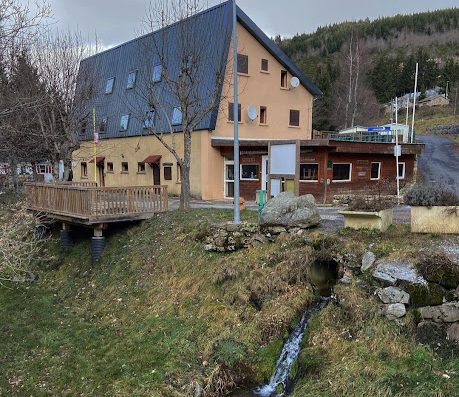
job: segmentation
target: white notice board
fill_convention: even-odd
[[[270,175],[290,175],[294,176],[296,173],[296,143],[290,144],[271,144],[270,163]]]

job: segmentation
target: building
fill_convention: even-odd
[[[332,192],[364,185],[380,178],[370,178],[377,167],[371,163],[380,161],[379,176],[386,174],[386,159],[393,151],[388,143],[384,146],[364,143],[354,145],[339,141],[312,139],[312,109],[314,97],[322,94],[319,89],[257,26],[239,7],[237,11],[238,48],[240,167],[240,193],[247,200],[254,200],[258,189],[266,189],[268,173],[268,144],[275,141],[301,141],[301,169],[304,174],[300,193],[312,193],[325,198],[327,189]],[[148,100],[139,94],[145,84],[163,84],[158,55],[150,49],[159,37],[168,36],[174,38],[178,31],[176,24],[165,29],[146,35],[96,55],[83,61],[79,70],[97,70],[95,97],[88,105],[88,119],[82,123],[80,132],[81,146],[73,155],[75,181],[95,181],[102,186],[139,186],[166,185],[170,194],[179,196],[181,188],[180,168],[175,158],[156,137],[146,133],[145,122],[154,122],[157,131],[171,131],[164,119],[171,120],[175,133],[164,135],[165,143],[183,153],[183,135],[180,131],[181,110],[171,103],[164,118],[149,109]],[[191,26],[196,26],[196,41],[208,43],[201,55],[213,65],[222,66],[226,76],[220,87],[220,107],[202,120],[192,135],[190,183],[192,196],[207,200],[232,198],[234,190],[233,129],[233,107],[232,88],[232,1],[227,1],[188,19]],[[91,112],[93,106],[96,110],[100,141],[94,154]],[[411,177],[416,154],[410,149],[404,151],[407,155],[403,175]],[[137,116],[130,106],[133,102],[140,103],[142,117]],[[210,72],[203,84],[214,85],[215,77]],[[166,45],[166,53],[171,53],[179,38]],[[181,73],[172,60],[167,72]],[[145,65],[145,53],[149,53],[153,60]],[[165,104],[169,101],[167,91],[164,95]]]
[[[154,136],[146,136],[142,123],[134,117],[123,97],[135,95],[136,88],[144,83],[139,72],[134,88],[128,89],[128,77],[133,70],[140,70],[143,66],[143,59],[135,52],[139,45],[148,46],[155,32],[99,54],[82,62],[81,69],[98,63],[100,72],[96,102],[97,113],[105,120],[105,128],[97,148],[97,157],[94,165],[92,134],[89,130],[90,119],[81,127],[81,149],[74,153],[74,176],[77,180],[94,179],[94,166],[96,166],[97,183],[108,186],[144,185],[158,184],[167,185],[170,194],[180,194],[180,170],[174,157]],[[285,139],[304,140],[311,139],[312,129],[312,99],[321,93],[311,80],[262,32],[248,16],[238,9],[239,58],[240,114],[239,131],[242,140],[268,140]],[[231,141],[233,135],[232,100],[230,96],[222,100],[220,109],[202,122],[192,138],[191,187],[193,196],[205,199],[221,199],[232,195],[231,179],[233,174],[232,155],[214,142]],[[193,23],[201,24],[200,34],[206,36],[203,40],[214,42],[205,56],[219,57],[216,61],[225,65],[231,64],[232,2],[226,2],[193,17]],[[261,169],[254,166],[251,156],[247,157],[245,148],[241,147],[241,186],[259,184]],[[231,82],[232,68],[228,66],[221,93],[232,92]],[[258,114],[254,121],[249,118],[247,112],[248,106],[255,106]],[[183,150],[183,137],[175,136],[177,150]],[[301,82],[297,88],[293,88],[289,83],[294,76]],[[113,84],[109,93],[105,93],[107,84]],[[170,144],[173,138],[165,136]],[[171,118],[174,110],[170,108]],[[149,106],[145,102],[145,111]]]

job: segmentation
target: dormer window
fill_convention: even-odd
[[[106,83],[105,90],[105,94],[111,94],[113,92],[115,79],[114,77],[109,79],[108,79]]]
[[[99,132],[103,133],[104,132],[106,131],[107,125],[107,117],[106,117],[102,119],[99,126]]]
[[[145,116],[144,123],[144,128],[148,129],[154,125],[155,113],[155,109],[153,108],[149,111],[147,111]]]

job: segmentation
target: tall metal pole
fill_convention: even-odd
[[[398,128],[398,99],[396,96],[395,101],[395,121],[396,125],[395,134],[395,154],[394,152],[396,159],[396,173],[397,193],[397,204],[400,205],[400,187],[399,166],[399,149]]]
[[[233,115],[234,127],[234,224],[240,224],[240,209],[239,205],[240,193],[239,189],[240,179],[239,152],[239,124],[238,126],[239,114],[238,89],[238,46],[237,23],[237,9],[236,0],[233,0],[233,65],[234,105],[233,107],[234,111]]]
[[[411,137],[410,142],[413,143],[414,143],[414,125],[415,119],[416,99],[417,87],[418,81],[418,77],[419,65],[417,62],[416,65],[415,83],[414,92],[413,107],[412,120]]]

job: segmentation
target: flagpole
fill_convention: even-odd
[[[418,82],[419,65],[417,62],[416,64],[415,82],[414,93],[413,106],[412,119],[411,138],[411,143],[414,143],[415,136],[414,135],[415,112],[416,110],[416,98]]]
[[[396,171],[397,193],[397,204],[400,205],[400,187],[399,166],[399,150],[398,129],[398,99],[396,96],[395,101],[395,120],[396,126],[395,135],[395,139],[396,145],[395,143]]]
[[[94,106],[93,111],[93,147],[94,167],[94,182],[98,183],[97,182],[97,140],[98,140],[96,136],[96,110]]]
[[[233,68],[234,102],[233,110],[234,132],[234,224],[240,224],[240,211],[239,202],[240,194],[239,187],[240,177],[239,154],[239,112],[238,89],[238,46],[237,23],[237,9],[236,0],[233,0]]]

